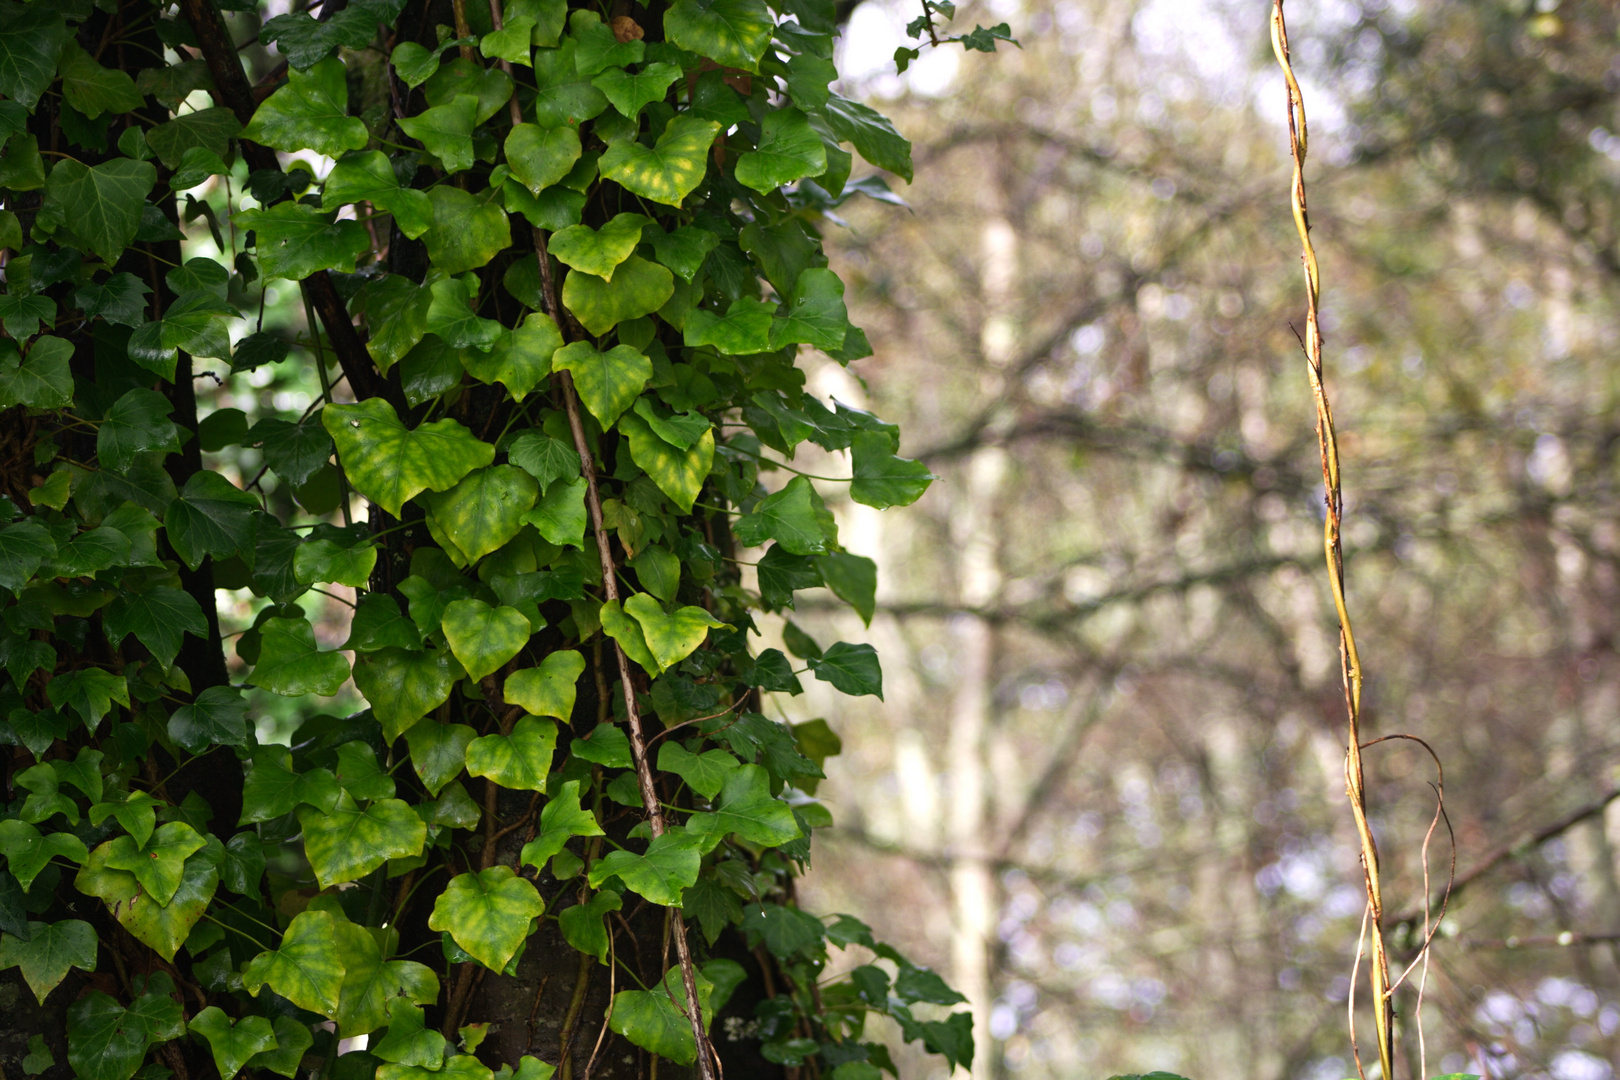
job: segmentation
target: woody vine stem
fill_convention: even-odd
[[[1372,942],[1371,978],[1381,1074],[1386,1080],[1393,1076],[1393,1031],[1388,960],[1382,922],[1382,896],[1378,852],[1367,818],[1360,725],[1361,692],[1364,678],[1345,598],[1343,554],[1341,539],[1342,510],[1341,475],[1334,421],[1323,379],[1322,341],[1319,323],[1320,271],[1310,236],[1304,169],[1307,150],[1307,128],[1302,94],[1291,64],[1282,0],[1273,0],[1271,35],[1274,52],[1287,82],[1287,112],[1292,162],[1291,201],[1294,220],[1300,237],[1307,289],[1307,311],[1304,347],[1317,418],[1317,432],[1325,489],[1324,546],[1329,581],[1340,627],[1341,663],[1348,717],[1346,771],[1347,792],[1359,836],[1367,897],[1367,926]]]

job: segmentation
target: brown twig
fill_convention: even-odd
[[[585,434],[578,397],[569,371],[557,371],[556,376],[587,489],[587,506],[598,552],[607,602],[617,604],[620,598],[615,563],[604,522],[597,477],[589,442]],[[615,640],[613,648],[626,707],[627,730],[640,794],[653,839],[665,835],[666,825],[657,793],[641,720],[629,658]],[[676,912],[673,920],[674,940],[687,1000],[695,1005],[698,1000],[694,965],[682,917]],[[700,1080],[714,1080],[709,1051],[709,1045],[700,1010],[694,1007],[689,1016],[697,1049],[697,1073]],[[548,304],[556,315],[561,311],[549,269],[549,257],[542,234],[536,229],[536,247]]]

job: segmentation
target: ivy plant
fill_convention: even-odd
[[[24,1073],[115,1080],[269,1073],[352,1080],[818,1075],[869,1080],[896,1069],[870,1018],[957,1067],[972,1061],[974,1036],[961,996],[849,917],[801,910],[794,887],[831,812],[813,794],[839,739],[822,720],[787,725],[771,701],[817,679],[846,694],[882,696],[882,667],[869,644],[816,641],[789,621],[786,654],[758,644],[805,590],[823,586],[870,621],[876,566],[842,544],[823,480],[791,464],[805,443],[848,459],[848,498],[879,509],[912,504],[932,480],[887,422],[808,392],[799,354],[811,348],[843,365],[871,354],[822,248],[821,228],[855,194],[892,199],[882,173],[911,179],[910,145],[883,116],[834,92],[832,0],[661,0],[600,6],[572,0],[334,0],[263,20],[253,0],[0,0],[0,328],[0,727],[8,779],[0,820],[0,967],[24,988],[16,1021],[33,1030]],[[309,385],[306,400],[257,387]]]

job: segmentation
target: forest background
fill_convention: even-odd
[[[1166,1068],[1188,1076],[1335,1079],[1352,1074],[1344,1002],[1363,908],[1353,822],[1343,798],[1343,714],[1334,614],[1321,565],[1321,488],[1304,360],[1302,283],[1287,197],[1284,92],[1255,3],[1005,1],[962,14],[1010,24],[1021,51],[929,57],[898,78],[889,62],[910,6],[863,3],[846,34],[843,68],[918,144],[911,215],[855,206],[829,241],[875,349],[859,400],[902,423],[908,449],[943,478],[904,516],[848,507],[861,549],[880,561],[879,612],[871,631],[890,672],[883,708],[813,699],[799,715],[826,715],[845,740],[823,788],[839,816],[810,881],[818,901],[861,913],[948,973],[976,1001],[982,1044],[975,1076],[1066,1078]],[[1367,735],[1421,735],[1439,752],[1462,876],[1429,969],[1423,1020],[1430,1072],[1604,1080],[1620,1061],[1617,709],[1616,444],[1620,38],[1612,5],[1551,0],[1289,4],[1290,35],[1311,118],[1311,217],[1325,281],[1322,324],[1345,471],[1349,596],[1368,679]],[[1433,814],[1432,766],[1416,746],[1369,751],[1369,799],[1386,866],[1386,912],[1421,910],[1421,840]],[[1408,998],[1399,1007],[1414,1076],[1418,1049]],[[860,390],[830,364],[821,376],[840,396]],[[1362,967],[1361,1053],[1372,1044]],[[1445,875],[1444,837],[1432,847],[1431,873]],[[1394,958],[1413,955],[1397,926]]]
[[[811,362],[809,388],[900,423],[905,451],[941,477],[915,508],[885,513],[828,494],[846,548],[879,563],[871,627],[806,594],[795,619],[821,640],[872,641],[884,659],[885,703],[839,699],[814,682],[782,708],[792,721],[824,717],[843,742],[816,794],[833,812],[799,896],[809,909],[849,911],[968,994],[978,1023],[974,1077],[1079,1077],[1164,1067],[1191,1076],[1335,1079],[1351,1073],[1343,1016],[1362,904],[1352,823],[1342,797],[1342,707],[1332,609],[1320,568],[1320,489],[1308,388],[1295,336],[1304,306],[1287,194],[1281,81],[1270,62],[1262,6],[1225,0],[1006,0],[960,8],[959,24],[1007,22],[1020,50],[929,53],[895,74],[913,5],[866,0],[850,14],[839,51],[843,94],[879,105],[914,142],[915,181],[893,185],[909,209],[860,199],[837,208],[826,247],[875,354],[850,366]],[[1429,968],[1422,1021],[1431,1071],[1604,1080],[1620,1059],[1620,821],[1617,794],[1616,380],[1620,151],[1616,14],[1597,0],[1297,4],[1290,12],[1296,62],[1313,113],[1312,220],[1326,278],[1323,327],[1345,462],[1350,595],[1369,676],[1367,732],[1421,735],[1443,758],[1462,880]],[[1369,758],[1369,797],[1385,858],[1390,912],[1422,910],[1421,844],[1433,807],[1427,758],[1383,747]],[[198,391],[201,413],[298,414],[321,390],[309,369],[277,364]],[[299,718],[283,698],[253,696],[261,737],[288,737]],[[291,336],[305,328],[297,293],[282,283],[266,320]],[[309,604],[323,646],[348,637],[343,605]],[[888,1031],[904,1075],[941,1077],[945,1068]],[[245,591],[220,593],[228,630],[250,626],[260,606]],[[257,469],[253,450],[208,459],[226,472]],[[272,71],[276,53],[249,45],[249,66]]]

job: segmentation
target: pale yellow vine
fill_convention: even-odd
[[[1287,83],[1287,111],[1293,167],[1291,190],[1292,211],[1301,242],[1307,287],[1307,317],[1303,342],[1317,416],[1317,431],[1325,488],[1324,548],[1329,581],[1340,625],[1342,670],[1348,717],[1346,772],[1347,791],[1360,840],[1367,899],[1366,931],[1372,942],[1371,982],[1381,1070],[1385,1080],[1393,1077],[1393,1033],[1389,968],[1382,923],[1382,896],[1377,848],[1367,820],[1360,725],[1360,711],[1363,674],[1345,598],[1343,556],[1341,540],[1342,506],[1340,467],[1334,422],[1323,379],[1322,342],[1319,323],[1320,271],[1310,236],[1304,170],[1307,148],[1307,129],[1302,95],[1291,64],[1282,0],[1274,0],[1271,18],[1271,34],[1274,51]]]

